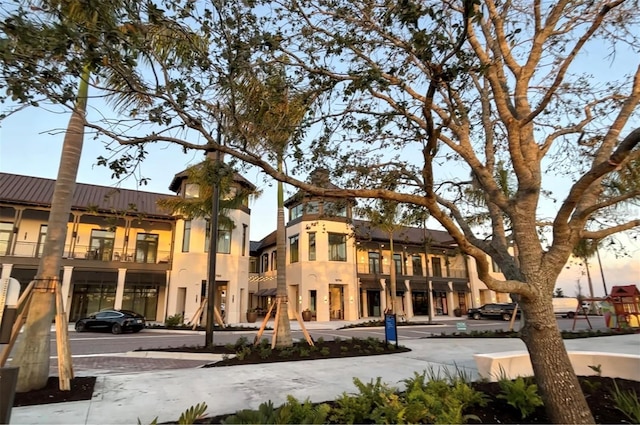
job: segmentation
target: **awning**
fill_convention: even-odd
[[[361,279],[360,284],[360,288],[366,290],[377,291],[381,291],[382,287],[379,280],[377,279],[367,279],[365,280]]]
[[[259,290],[254,294],[257,296],[275,296],[277,291],[277,288],[269,288],[267,289],[263,289]]]
[[[464,282],[453,282],[453,291],[458,292],[470,292],[470,289],[468,283]]]
[[[436,291],[447,292],[449,291],[449,287],[447,283],[445,282],[432,282],[432,290]]]

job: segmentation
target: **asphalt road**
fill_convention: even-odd
[[[146,329],[138,333],[129,333],[114,335],[110,333],[88,332],[78,333],[73,331],[69,332],[72,356],[79,356],[113,354],[120,354],[139,349],[173,347],[197,345],[204,345],[205,337],[202,333],[186,331],[174,331],[152,330]],[[456,321],[450,321],[442,324],[432,325],[397,326],[399,340],[415,339],[427,337],[436,334],[457,332]],[[364,338],[372,337],[381,339],[385,338],[384,328],[363,328],[328,330],[309,329],[314,339],[322,338],[329,340],[336,338],[349,338],[353,337]],[[460,322],[466,322],[467,331],[500,330],[508,330],[509,322],[497,320],[473,320],[461,319]],[[253,331],[226,331],[214,332],[214,344],[221,345],[236,342],[239,338],[244,337],[252,341],[258,330]],[[594,329],[606,329],[602,317],[592,316],[590,322]],[[560,328],[564,330],[571,330],[573,323],[572,319],[557,318]],[[576,321],[576,330],[588,329],[588,323],[584,319]],[[293,339],[304,339],[302,331],[292,331]],[[55,356],[55,335],[52,335],[52,350]],[[272,331],[265,331],[264,336],[270,338]],[[518,330],[518,322],[514,327]]]

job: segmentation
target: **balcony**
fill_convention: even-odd
[[[155,251],[149,250],[146,251],[133,249],[121,250],[106,248],[98,249],[83,245],[76,245],[72,248],[70,245],[66,245],[64,250],[63,259],[84,260],[107,262],[136,263],[143,264],[170,264],[171,260],[171,252],[159,250]],[[8,253],[7,256],[33,258],[40,258],[42,251],[42,246],[34,242],[17,242],[13,254]]]
[[[444,279],[468,279],[468,274],[466,268],[449,268],[448,271],[444,268],[437,276],[429,275],[429,277]],[[365,263],[357,263],[357,271],[359,275],[377,275],[381,277],[389,276],[390,272],[390,267],[386,264],[383,265],[382,270],[378,270],[376,273],[370,269],[369,264]],[[415,275],[406,275],[401,273],[397,273],[397,277],[408,278],[424,276],[424,270],[423,273]]]

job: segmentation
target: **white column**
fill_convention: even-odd
[[[63,303],[63,308],[67,315],[67,318],[69,318],[70,308],[70,303],[72,295],[70,292],[71,279],[74,266],[63,266],[63,273],[61,291]]]
[[[447,283],[448,287],[447,296],[448,312],[448,316],[454,316],[453,310],[455,309],[454,303],[452,287],[452,282]]]
[[[2,264],[2,271],[0,277],[0,279],[7,279],[12,276],[11,275],[13,264]]]
[[[364,318],[368,318],[368,301],[367,292],[365,289],[361,289],[361,294],[360,298],[362,305],[362,317]]]
[[[407,319],[414,317],[414,314],[412,302],[412,295],[410,283],[410,280],[406,279],[405,283],[407,290],[405,293],[405,301],[406,309],[405,314]]]
[[[121,309],[122,307],[123,296],[124,290],[126,273],[127,269],[125,268],[119,268],[118,271],[117,285],[114,304],[114,309]]]
[[[387,309],[387,298],[386,283],[386,279],[380,279],[381,287],[382,285],[381,300],[381,317],[384,317],[384,315]]]

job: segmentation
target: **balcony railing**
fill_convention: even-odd
[[[134,249],[129,249],[125,251],[121,250],[107,248],[99,249],[84,245],[76,245],[72,248],[70,245],[66,245],[64,251],[63,257],[81,260],[88,260],[108,262],[128,262],[154,264],[155,263],[169,263],[171,259],[170,251],[154,250],[143,251]],[[39,258],[42,253],[42,246],[34,242],[17,242],[13,254],[7,252],[7,255],[19,257]]]
[[[468,274],[466,269],[462,268],[450,268],[448,273],[446,269],[441,270],[440,276],[434,276],[431,274],[428,276],[432,277],[455,278],[464,279],[468,278]],[[382,270],[378,269],[377,273],[373,270],[370,269],[369,264],[365,263],[357,263],[357,270],[359,274],[376,274],[381,276],[390,275],[390,267],[387,265],[383,265]],[[410,277],[415,276],[424,276],[424,270],[419,274],[408,274],[408,275],[399,273],[396,275],[401,276],[406,276]]]

